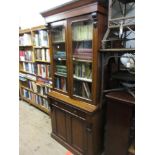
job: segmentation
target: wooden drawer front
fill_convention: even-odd
[[[66,103],[60,102],[53,100],[52,105],[53,106],[58,108],[67,113],[71,115],[79,118],[80,119],[84,120],[85,122],[86,118],[86,113],[83,112],[78,109],[75,108],[65,104]]]

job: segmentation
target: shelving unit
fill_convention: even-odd
[[[104,146],[105,150],[104,155],[117,155],[119,154],[124,155],[135,154],[135,125],[134,115],[135,103],[135,65],[135,0],[109,0],[108,19],[108,27],[102,41],[102,48],[100,49],[101,57],[101,64],[102,68],[101,77],[102,80],[101,85],[101,89],[102,93],[100,98],[100,102],[106,107],[105,123],[104,132],[105,133]]]
[[[52,137],[77,155],[96,155],[102,152],[102,113],[103,112],[100,106],[99,98],[100,94],[100,55],[98,51],[101,46],[101,41],[105,32],[106,18],[106,8],[101,1],[91,0],[77,0],[79,1],[74,1],[53,9],[41,13],[45,19],[50,35],[50,46],[52,53],[52,69],[53,89],[48,95],[49,100],[52,112]]]
[[[20,94],[21,98],[30,104],[43,111],[48,114],[49,114],[49,104],[47,98],[47,93],[51,91],[52,87],[51,68],[51,55],[49,47],[49,36],[47,30],[45,26],[38,26],[30,29],[28,29],[20,30],[19,35],[20,40],[19,47],[19,70],[20,74],[19,77],[20,83],[19,81],[20,87]]]

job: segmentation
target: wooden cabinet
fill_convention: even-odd
[[[102,126],[102,111],[99,98],[101,93],[100,90],[100,55],[99,51],[106,26],[106,10],[103,4],[99,3],[99,1],[91,0],[86,0],[84,1],[80,0],[78,1],[74,1],[65,5],[41,13],[45,19],[49,33],[50,39],[50,49],[52,54],[52,58],[51,62],[52,66],[52,73],[53,89],[48,95],[50,105],[52,112],[51,116],[52,122],[52,137],[53,137],[76,154],[89,155],[96,155],[102,152],[102,134],[101,130]]]
[[[90,112],[88,115],[88,111],[79,109],[79,108],[72,105],[70,105],[66,102],[61,101],[57,99],[56,100],[51,98],[50,99],[51,106],[52,112],[52,137],[54,138],[66,147],[76,154],[81,155],[83,154],[88,155],[88,154],[92,155],[101,153],[102,149],[101,147],[102,133],[101,135],[102,125],[101,121],[102,117],[102,111],[97,111],[92,115]],[[69,102],[73,100],[72,98]],[[55,95],[57,94],[52,94]],[[94,144],[95,141],[95,146]]]
[[[134,152],[134,148],[131,147],[134,146],[134,97],[129,94],[125,92],[112,92],[106,95],[107,101],[107,116],[106,120],[107,120],[105,135],[105,155],[128,155],[129,152]]]

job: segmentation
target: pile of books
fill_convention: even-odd
[[[33,54],[31,50],[24,50],[26,51],[21,50],[19,51],[20,61],[33,61]]]
[[[62,59],[66,59],[66,52],[64,51],[55,51],[54,55],[54,59],[57,59],[61,58]]]
[[[31,35],[26,33],[24,35],[20,36],[19,37],[19,45],[22,46],[31,46],[32,44]]]
[[[92,60],[92,49],[86,48],[77,48],[79,49],[75,49],[73,54],[73,58],[79,59]]]
[[[37,64],[37,75],[42,77],[43,78],[50,78],[51,76],[51,69],[50,65],[41,64]]]
[[[37,46],[48,46],[48,34],[46,30],[39,30],[38,33],[35,33],[34,38],[34,45]]]
[[[66,76],[67,74],[67,67],[63,65],[56,65],[56,70],[57,74],[63,75]]]
[[[49,49],[36,49],[35,52],[35,56],[37,60],[45,61],[50,62],[50,53]]]

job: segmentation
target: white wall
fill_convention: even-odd
[[[20,0],[19,3],[20,1],[19,14],[19,25],[22,29],[26,28],[30,28],[35,26],[39,26],[40,25],[45,24],[44,18],[40,15],[40,12],[42,12],[57,6],[70,1],[72,0],[37,0],[39,1],[33,0]]]

